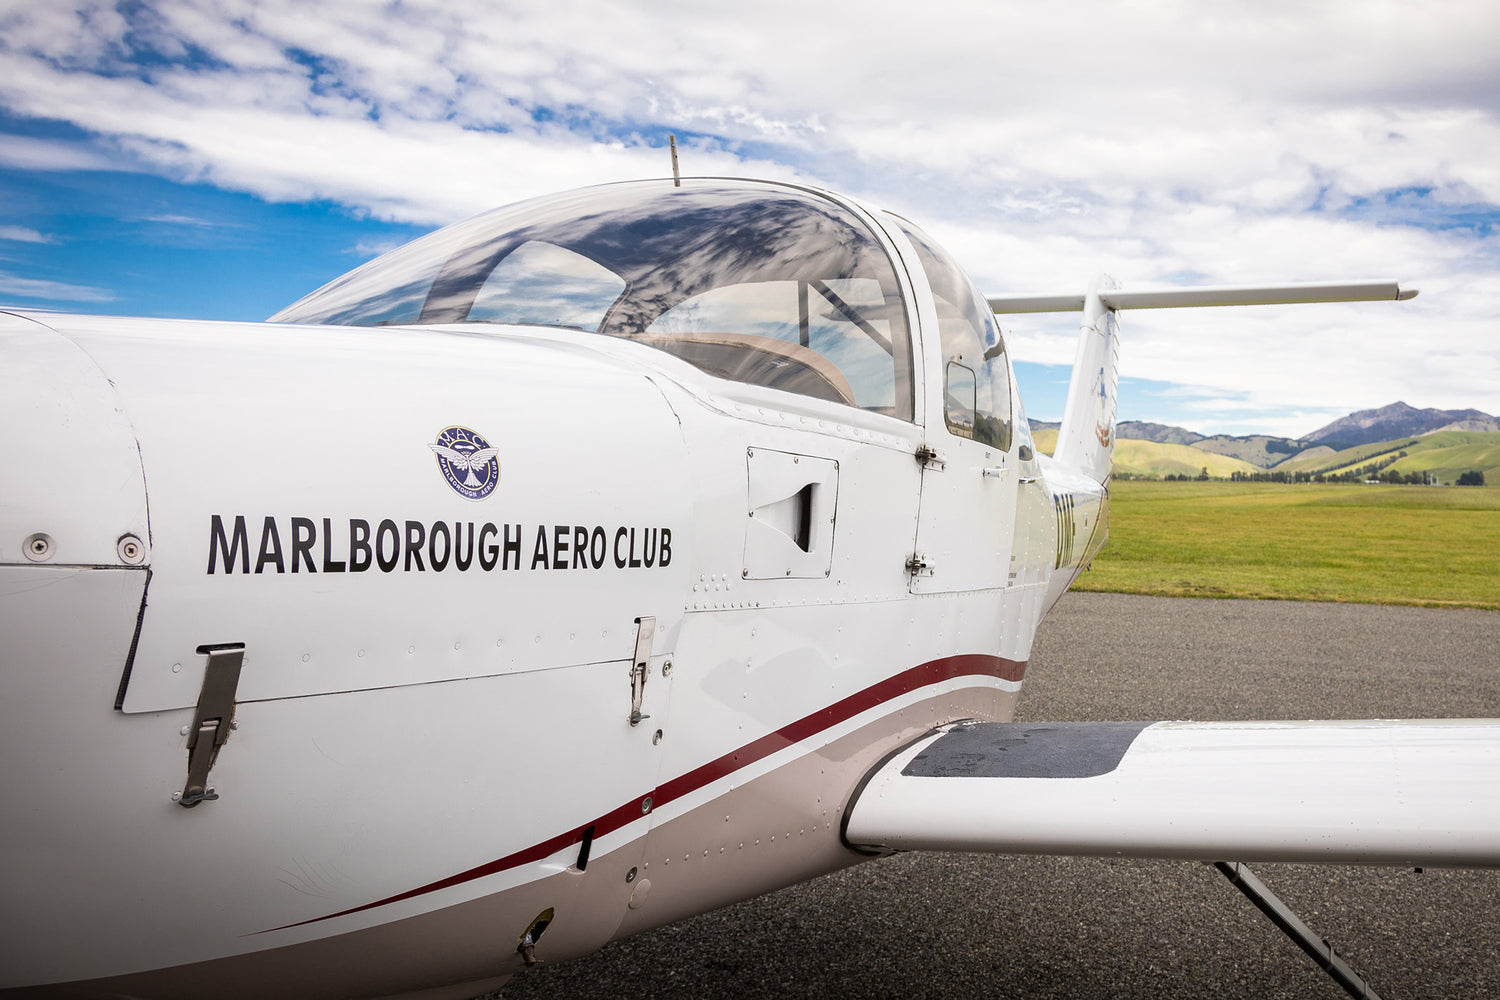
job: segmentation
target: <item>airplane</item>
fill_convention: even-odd
[[[430,234],[347,273],[259,324],[1,312],[0,683],[0,938],[0,993],[7,997],[472,996],[496,989],[525,965],[576,958],[620,938],[898,850],[945,850],[1184,858],[1215,862],[1274,919],[1289,915],[1243,864],[1263,860],[1492,867],[1500,865],[1500,720],[1011,723],[1038,623],[1106,542],[1122,309],[1408,299],[1416,292],[1393,280],[1131,291],[1102,276],[1076,295],[984,295],[928,233],[904,218],[806,185],[677,176],[594,187],[509,205]],[[996,313],[1081,311],[1076,362],[1054,455],[1033,443]],[[1361,981],[1292,916],[1277,922],[1347,986]]]

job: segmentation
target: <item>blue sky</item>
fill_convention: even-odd
[[[253,194],[202,182],[194,183],[145,171],[28,169],[0,170],[0,301],[10,305],[117,314],[257,321],[370,257],[428,231],[431,226],[385,220],[331,200],[269,202]],[[69,124],[0,116],[0,135],[84,144],[94,138]]]
[[[835,188],[916,219],[954,252],[986,291],[1078,291],[1101,269],[1130,287],[1395,276],[1424,290],[1414,303],[1129,313],[1125,318],[1121,418],[1176,423],[1206,432],[1303,434],[1351,410],[1393,403],[1500,411],[1500,59],[1500,5],[1436,0],[1414,17],[1405,3],[1355,2],[946,3],[915,20],[908,4],[767,1],[752,11],[673,0],[638,2],[434,0],[88,2],[67,6],[0,0],[0,303],[25,308],[256,320],[376,253],[439,225],[509,201],[579,185],[667,173],[666,135],[677,134],[685,172],[796,179]],[[1072,317],[1004,317],[1029,414],[1056,418],[1072,357]]]

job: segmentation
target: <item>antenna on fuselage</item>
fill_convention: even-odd
[[[680,178],[676,140],[675,135],[669,135],[669,142],[672,164],[672,168],[674,183],[674,187],[680,187]]]

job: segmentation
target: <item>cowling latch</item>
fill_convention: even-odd
[[[243,644],[199,646],[197,652],[209,656],[193,722],[188,733],[187,748],[189,755],[187,780],[179,800],[181,807],[190,808],[201,802],[220,798],[215,789],[207,785],[208,774],[216,759],[220,747],[226,742],[232,727],[237,687],[245,648]]]
[[[628,718],[629,724],[633,727],[651,716],[642,713],[644,689],[648,674],[655,629],[655,617],[642,617],[635,620],[638,627],[630,674],[632,691],[631,713]]]

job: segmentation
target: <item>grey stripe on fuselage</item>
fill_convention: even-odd
[[[919,777],[1058,778],[1086,778],[1113,772],[1139,733],[1153,722],[1083,722],[1079,723],[976,723],[960,726],[940,737],[910,762],[901,774]]]

